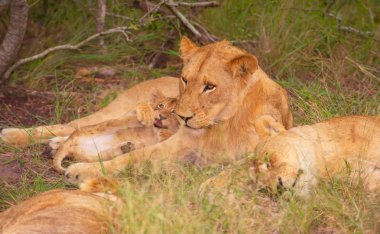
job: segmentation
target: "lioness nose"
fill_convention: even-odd
[[[182,116],[177,114],[182,120],[184,120],[185,123],[187,123],[187,121],[191,119],[193,116],[189,117]]]

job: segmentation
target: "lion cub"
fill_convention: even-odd
[[[279,129],[279,133],[271,135],[258,144],[254,154],[238,162],[236,166],[242,165],[249,169],[250,176],[254,181],[254,186],[258,189],[267,188],[274,192],[279,192],[291,189],[300,197],[309,197],[312,186],[317,184],[319,180],[347,174],[353,178],[360,176],[368,190],[378,192],[380,188],[380,152],[378,148],[380,143],[380,116],[373,117],[367,116],[349,116],[332,119],[321,123],[296,127],[289,130]],[[226,189],[236,167],[226,170],[202,184],[199,192],[203,194],[211,188]],[[276,126],[272,124],[263,128],[263,132],[268,131]]]
[[[53,159],[54,168],[59,172],[64,172],[65,170],[62,166],[62,162],[65,158],[69,157],[81,162],[94,162],[100,160],[108,160],[118,155],[165,140],[175,133],[179,129],[179,124],[173,111],[176,103],[176,98],[165,97],[160,91],[156,91],[153,95],[150,103],[142,104],[138,105],[136,109],[120,119],[112,120],[96,125],[83,128],[74,132],[59,148]]]
[[[380,140],[380,116],[373,117],[367,116],[351,116],[337,118],[311,125],[296,127],[269,138],[261,143],[256,148],[255,153],[257,157],[250,171],[253,173],[258,187],[268,187],[273,191],[281,191],[289,189],[294,189],[296,194],[302,197],[306,197],[310,194],[310,190],[312,186],[318,183],[319,179],[328,178],[335,176],[349,173],[349,176],[360,176],[369,191],[376,191],[380,189],[380,152],[379,148]]]

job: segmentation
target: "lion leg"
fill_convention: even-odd
[[[111,160],[100,163],[79,163],[69,166],[66,171],[65,175],[68,180],[73,183],[77,183],[87,179],[102,177],[105,172],[108,175],[115,175],[121,172],[129,165],[137,167],[142,163],[147,161],[158,162],[172,160],[175,158],[183,157],[180,152],[184,152],[184,148],[189,149],[195,146],[187,145],[183,146],[182,142],[186,142],[187,136],[180,133],[177,133],[167,140],[129,153],[120,155]]]
[[[163,77],[140,83],[130,88],[122,93],[106,107],[90,115],[70,122],[66,124],[61,124],[45,126],[40,126],[33,128],[6,128],[1,131],[0,138],[6,143],[18,146],[25,146],[34,142],[41,143],[47,143],[50,138],[58,136],[68,136],[76,130],[91,125],[95,125],[105,121],[119,118],[131,111],[135,108],[137,104],[149,102],[151,99],[151,94],[158,89],[167,97],[176,97],[179,95],[178,84],[178,79],[171,77]]]
[[[1,131],[0,135],[0,139],[4,141],[5,143],[17,146],[25,146],[29,144],[36,143],[47,143],[49,138],[57,136],[67,136],[74,132],[75,128],[65,125],[58,124],[56,125],[45,126],[41,126],[34,128],[6,128]]]

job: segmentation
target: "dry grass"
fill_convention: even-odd
[[[330,1],[306,0],[277,1],[225,0],[220,8],[206,10],[197,19],[214,34],[230,40],[255,40],[254,47],[244,43],[239,45],[258,56],[262,68],[290,92],[296,125],[313,123],[335,116],[359,114],[380,114],[380,48],[379,35],[375,38],[364,38],[338,30],[336,20],[325,16],[324,11]],[[339,179],[324,182],[317,186],[309,200],[275,198],[254,191],[246,167],[234,167],[234,180],[230,182],[227,190],[211,190],[204,196],[199,196],[198,190],[201,183],[221,170],[217,166],[200,170],[184,167],[181,176],[168,172],[153,172],[147,167],[138,171],[127,170],[123,175],[119,193],[125,202],[116,225],[125,233],[380,233],[380,198],[366,193],[360,183]],[[54,54],[41,61],[23,67],[13,77],[13,83],[26,78],[28,86],[49,89],[64,84],[66,88],[78,87],[73,75],[76,67],[85,64],[112,64],[120,69],[122,79],[134,82],[164,74],[178,74],[179,69],[177,65],[163,69],[148,69],[146,64],[147,58],[165,36],[169,26],[161,22],[150,26],[146,32],[137,34],[134,42],[127,45],[119,37],[107,39],[108,44],[105,51],[99,51],[95,44],[80,53],[70,53]],[[61,31],[66,33],[55,38],[36,33],[36,39],[41,41],[39,45],[24,50],[24,54],[30,54],[57,42],[77,41],[92,33],[87,31],[94,28],[92,21],[88,20],[89,14],[84,8],[74,7],[70,13],[53,4],[52,9],[57,8],[55,13],[50,12],[46,18],[52,18],[46,25],[47,32]],[[379,30],[380,6],[376,1],[342,1],[337,1],[330,11],[340,14],[344,23],[361,29],[375,32]],[[65,184],[59,181],[50,182],[47,178],[35,176],[30,180],[26,180],[21,183],[0,188],[0,205],[4,208],[34,194]],[[139,15],[118,1],[113,1],[113,10],[117,13]],[[61,121],[59,113],[65,112],[64,99],[56,99],[57,114],[54,122]],[[75,91],[86,93],[99,92],[104,86],[95,85]],[[119,19],[108,19],[107,24],[113,26],[129,22]],[[174,65],[179,61],[174,52],[169,52]],[[39,149],[33,149],[27,154],[38,155]],[[2,152],[15,152],[1,145]],[[103,104],[110,102],[110,97],[104,99]],[[48,83],[45,76],[53,76]],[[85,109],[90,109],[94,105],[88,104]],[[71,17],[78,19],[74,23]]]

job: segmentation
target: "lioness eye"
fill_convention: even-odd
[[[157,105],[158,110],[159,109],[163,109],[164,108],[164,104],[162,103],[161,103]]]
[[[187,82],[188,82],[182,75],[181,79],[185,87],[186,85],[187,87]]]
[[[212,91],[216,88],[216,86],[211,84],[206,84],[204,88],[203,92]]]

